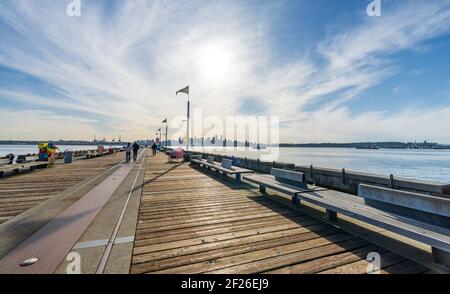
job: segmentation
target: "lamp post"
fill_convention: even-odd
[[[163,125],[164,123],[166,124],[165,135],[165,149],[167,149],[168,137],[168,123],[167,118],[162,121]]]
[[[159,132],[159,137],[160,143],[162,146],[161,137],[161,128],[157,131]]]

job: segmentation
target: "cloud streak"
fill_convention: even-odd
[[[7,1],[0,3],[0,28],[7,41],[0,44],[0,66],[43,80],[52,90],[48,93],[41,93],[23,83],[14,80],[4,84],[0,90],[0,101],[5,106],[2,115],[15,122],[2,128],[1,139],[36,137],[37,132],[21,130],[25,125],[17,122],[6,109],[26,113],[32,127],[41,120],[60,125],[66,114],[68,129],[59,128],[40,136],[53,139],[91,138],[95,135],[116,137],[120,133],[124,139],[151,137],[163,118],[184,115],[186,102],[174,92],[187,84],[191,85],[193,106],[202,108],[204,113],[213,115],[242,114],[242,99],[248,97],[264,106],[257,110],[280,116],[284,127],[281,133],[282,141],[338,141],[392,138],[391,128],[386,122],[395,123],[398,134],[405,134],[401,128],[408,128],[409,115],[415,115],[416,122],[429,126],[434,114],[445,115],[448,110],[431,108],[418,115],[414,109],[392,113],[374,113],[370,111],[355,116],[348,107],[349,102],[399,71],[390,55],[403,50],[415,50],[426,40],[448,34],[450,26],[450,9],[447,1],[424,2],[414,1],[388,9],[381,20],[364,17],[353,26],[341,28],[338,33],[318,42],[316,52],[300,51],[287,62],[279,62],[274,55],[271,34],[277,15],[269,13],[272,6],[266,5],[253,6],[237,1],[82,1],[82,17],[68,17],[65,13],[66,1]],[[416,134],[450,142],[450,138],[431,128],[424,127]],[[351,125],[366,123],[376,127],[355,130]],[[305,109],[312,104],[319,104],[313,111]],[[398,139],[405,139],[411,136],[399,135]],[[439,122],[450,126],[447,119]],[[15,101],[23,106],[14,106]]]

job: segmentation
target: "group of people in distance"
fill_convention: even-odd
[[[137,155],[140,148],[140,145],[136,142],[134,142],[132,146],[129,142],[125,148],[126,154],[126,163],[129,163],[131,160],[131,152],[133,152],[133,161],[136,162],[137,160]],[[153,154],[154,155],[156,155],[157,146],[156,143],[152,143],[154,144],[151,146]]]

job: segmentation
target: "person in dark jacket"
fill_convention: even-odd
[[[154,142],[151,148],[152,148],[153,154],[154,155],[156,155],[156,151],[157,147],[156,143]]]
[[[134,142],[133,146],[132,144],[133,154],[133,161],[137,161],[137,155],[140,148],[140,145],[136,143],[138,142]]]

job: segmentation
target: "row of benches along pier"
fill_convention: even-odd
[[[4,177],[8,175],[16,175],[21,172],[28,171],[33,171],[37,169],[41,169],[46,168],[52,165],[53,163],[46,161],[39,161],[36,155],[32,155],[28,156],[23,155],[18,157],[17,163],[11,163],[11,160],[7,158],[0,158],[0,178]],[[77,159],[89,159],[103,156],[122,151],[124,151],[120,148],[115,148],[113,152],[106,150],[78,150],[73,152],[72,156]],[[64,159],[64,153],[58,153],[54,156],[56,161]]]
[[[315,182],[311,171],[307,180],[306,173],[291,169],[270,168],[270,173],[257,174],[252,170],[245,167],[247,159],[237,160],[233,158],[219,158],[220,163],[214,160],[218,158],[213,155],[191,154],[190,159],[191,164],[220,174],[226,177],[230,175],[239,183],[243,174],[243,180],[258,186],[261,193],[266,193],[266,189],[271,189],[291,197],[292,204],[299,206],[306,202],[324,208],[326,212],[326,218],[330,221],[336,221],[339,214],[364,222],[422,243],[431,246],[432,257],[432,263],[450,271],[450,185],[431,183],[418,182],[402,179],[403,184],[409,181],[411,187],[415,189],[400,189],[392,186],[392,178],[389,186],[384,185],[366,175],[366,181],[359,181],[357,188],[357,193],[353,194],[338,191],[329,187],[321,187]],[[232,166],[236,161],[238,166]],[[423,190],[414,190],[418,188]]]

